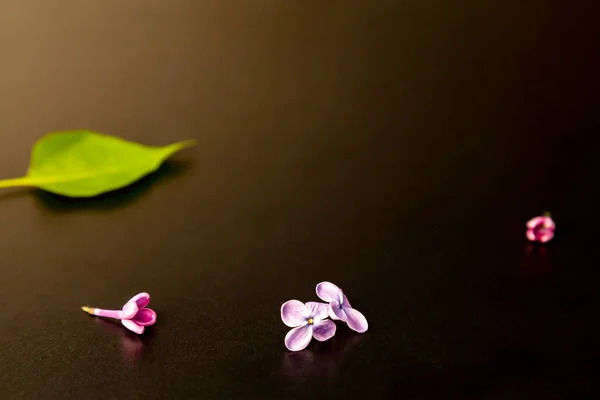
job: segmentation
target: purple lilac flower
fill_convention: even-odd
[[[288,349],[292,351],[299,351],[305,349],[308,345],[313,337],[319,341],[326,341],[335,335],[336,330],[336,326],[334,322],[326,319],[328,316],[328,305],[323,303],[311,302],[303,303],[297,300],[289,300],[281,306],[281,318],[285,325],[292,328],[285,337],[285,344]]]
[[[340,288],[332,283],[328,282],[321,282],[316,287],[316,293],[322,300],[329,303],[328,311],[331,318],[335,320],[341,320],[346,323],[349,327],[357,332],[362,333],[366,332],[368,329],[368,322],[362,313],[352,308],[348,299]]]
[[[156,312],[146,307],[150,301],[150,297],[148,293],[143,292],[133,297],[123,306],[122,310],[107,310],[85,306],[81,309],[91,315],[110,318],[119,319],[126,328],[138,334],[142,334],[147,326],[153,325],[156,321],[157,317]]]

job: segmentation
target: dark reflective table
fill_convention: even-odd
[[[155,146],[195,137],[199,146],[178,154],[157,173],[124,190],[89,200],[67,199],[28,189],[3,189],[0,198],[0,394],[5,399],[337,399],[594,399],[599,393],[597,213],[597,180],[600,76],[598,6],[592,2],[569,6],[551,2],[449,1],[160,1],[5,1],[0,8],[0,170],[3,179],[24,175],[33,143],[47,132],[86,128]],[[326,279],[340,285],[369,321],[370,331],[360,336],[339,323],[335,338],[291,354],[282,343],[288,329],[280,320],[280,305],[288,299],[316,301],[315,284]],[[86,304],[116,309],[141,290],[150,292],[159,322],[140,338],[111,321],[93,319],[78,308]],[[558,227],[555,239],[545,247],[526,242],[524,222],[546,210],[552,212]]]

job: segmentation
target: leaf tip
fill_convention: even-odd
[[[197,139],[190,139],[188,140],[187,140],[180,142],[180,145],[181,149],[187,148],[194,147],[197,145]]]
[[[191,140],[186,140],[174,143],[165,147],[166,150],[169,155],[182,150],[188,148],[196,146],[198,140],[194,139],[189,139]]]

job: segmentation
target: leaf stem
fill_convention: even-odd
[[[0,188],[6,188],[24,186],[32,186],[32,182],[30,178],[26,177],[19,177],[21,178],[16,178],[0,180]]]

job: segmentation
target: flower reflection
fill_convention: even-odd
[[[524,266],[527,271],[535,275],[541,275],[546,273],[548,269],[548,262],[547,249],[542,246],[534,246],[533,244],[529,244],[525,246],[524,257]]]
[[[330,379],[335,379],[339,374],[345,353],[360,342],[366,336],[349,334],[350,335],[339,336],[327,342],[319,343],[314,348],[296,352],[284,352],[282,360],[282,371],[284,376],[291,381],[295,381],[302,380],[314,375],[324,376]]]
[[[143,340],[138,336],[134,335],[127,331],[122,329],[122,327],[110,320],[106,320],[99,318],[95,319],[96,323],[104,327],[118,336],[120,340],[122,353],[126,360],[131,363],[135,362],[141,354],[143,350]]]

